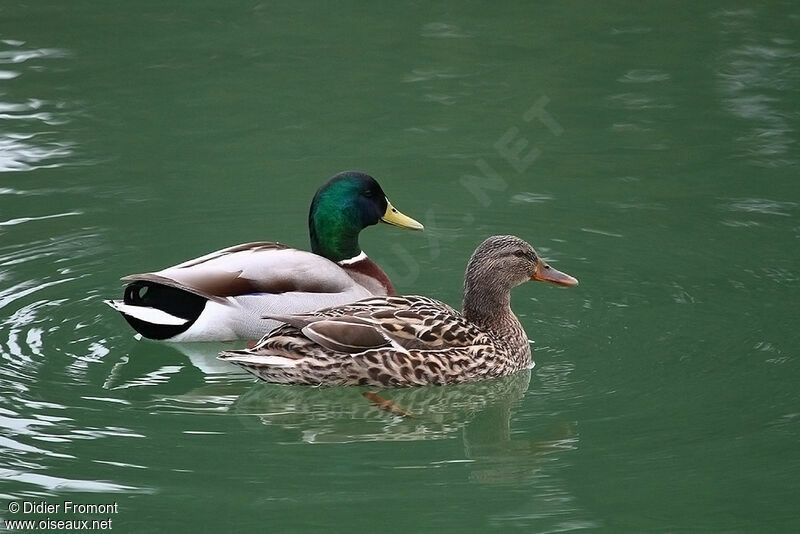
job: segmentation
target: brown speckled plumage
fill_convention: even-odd
[[[241,366],[261,379],[274,383],[317,385],[366,385],[395,387],[450,384],[504,376],[532,366],[528,337],[510,307],[510,290],[527,280],[540,279],[564,285],[575,285],[577,281],[549,267],[525,241],[513,236],[494,236],[483,242],[472,256],[465,273],[463,314],[437,300],[419,296],[392,296],[368,298],[349,305],[334,307],[307,314],[271,317],[288,323],[268,333],[253,349],[222,352],[220,358]],[[549,278],[539,277],[546,270]]]

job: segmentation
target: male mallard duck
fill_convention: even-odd
[[[276,242],[247,243],[220,250],[160,271],[126,276],[122,280],[127,281],[123,299],[104,302],[121,313],[136,331],[148,338],[172,341],[220,341],[236,339],[258,339],[278,325],[278,321],[264,321],[261,317],[266,314],[298,313],[351,302],[373,295],[395,295],[394,287],[385,272],[360,249],[358,239],[361,230],[380,221],[406,228],[421,230],[424,226],[394,208],[375,179],[363,173],[350,171],[337,174],[318,189],[312,201],[309,214],[309,228],[312,252],[301,251]]]
[[[270,382],[313,385],[367,385],[395,387],[449,384],[504,376],[531,366],[531,353],[528,339],[520,323],[510,308],[510,293],[512,288],[528,280],[541,280],[564,286],[576,286],[576,279],[549,266],[528,243],[515,236],[494,236],[485,240],[474,252],[466,268],[462,314],[438,300],[417,296],[390,296],[369,298],[350,304],[298,315],[269,315],[286,323],[269,333],[251,350],[222,351],[220,358],[243,367],[257,377]]]

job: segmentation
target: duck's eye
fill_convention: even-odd
[[[526,257],[528,255],[523,251],[519,250],[514,252],[514,256],[522,258]]]
[[[370,190],[368,190],[364,192],[363,195],[368,198],[372,198],[374,196],[374,192]]]

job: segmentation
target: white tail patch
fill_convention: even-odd
[[[123,314],[151,324],[179,326],[188,323],[187,319],[180,318],[158,309],[149,307],[135,306],[126,304],[122,301],[105,300],[104,302],[114,309]]]

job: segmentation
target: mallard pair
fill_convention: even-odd
[[[309,221],[313,254],[270,243],[239,245],[154,273],[129,276],[124,300],[111,302],[141,334],[158,339],[203,340],[250,336],[274,327],[252,349],[223,351],[219,358],[238,365],[267,382],[310,385],[363,385],[394,387],[450,384],[504,376],[532,366],[530,342],[510,306],[511,288],[533,279],[563,286],[577,286],[578,280],[549,266],[527,242],[515,236],[493,236],[481,243],[472,255],[465,273],[462,313],[435,299],[418,296],[397,296],[386,274],[358,248],[358,235],[363,228],[381,221],[419,230],[423,226],[393,209],[374,178],[358,173],[340,173],[320,188],[312,203]],[[297,263],[316,266],[312,276],[289,277],[290,285],[275,282],[295,272]],[[225,306],[238,308],[236,312],[223,313]],[[280,263],[277,254],[287,251]]]

